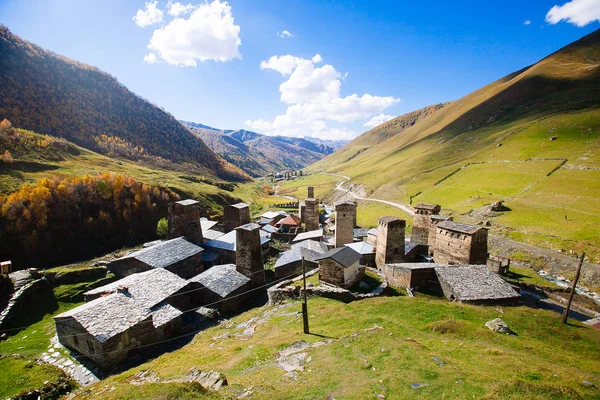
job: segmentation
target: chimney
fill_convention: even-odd
[[[379,269],[384,264],[400,263],[404,261],[405,249],[405,231],[406,221],[392,216],[379,217],[378,226],[378,231],[376,253],[376,264]]]
[[[170,203],[168,209],[168,238],[171,239],[184,236],[186,240],[200,246],[203,244],[203,239],[200,221],[199,201],[191,199],[184,200]]]
[[[259,230],[260,226],[255,223],[249,223],[236,228],[236,270],[251,279],[253,289],[254,288],[265,285],[265,276],[261,242]]]

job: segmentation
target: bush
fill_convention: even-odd
[[[168,234],[168,222],[166,218],[161,218],[158,222],[157,224],[156,233],[159,238],[167,238]]]

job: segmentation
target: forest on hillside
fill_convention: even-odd
[[[141,161],[162,167],[173,167],[177,164],[201,173],[213,174],[221,179],[239,181],[249,178],[244,172],[224,160],[209,149],[203,141],[180,124],[173,116],[130,91],[112,76],[96,68],[62,57],[13,35],[6,27],[0,26],[0,107],[0,119],[8,118],[14,125],[36,132],[64,138],[79,145],[101,153]]]
[[[106,253],[124,247],[155,239],[157,222],[167,214],[168,203],[179,199],[178,195],[169,190],[146,185],[126,176],[105,173],[92,176],[75,177],[68,179],[43,179],[33,185],[25,185],[18,191],[0,200],[0,260],[11,260],[17,269],[32,267],[46,267],[64,264]]]

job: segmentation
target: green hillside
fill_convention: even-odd
[[[64,138],[83,147],[106,155],[122,157],[156,167],[188,170],[228,180],[244,180],[249,177],[242,171],[224,160],[207,147],[203,141],[180,124],[173,116],[130,91],[112,76],[96,68],[65,58],[26,41],[13,34],[4,26],[0,26],[0,120],[7,118],[16,126],[41,133]]]
[[[457,219],[474,223],[491,219],[494,232],[506,234],[514,238],[549,247],[580,251],[585,248],[593,259],[600,260],[600,165],[600,29],[556,52],[537,63],[507,76],[457,100],[423,114],[412,126],[399,122],[407,119],[410,115],[399,117],[364,134],[346,146],[310,167],[314,170],[323,170],[350,176],[352,183],[362,184],[370,197],[415,204],[421,202],[437,202]],[[484,207],[497,200],[502,200],[512,210],[496,214],[486,213]]]

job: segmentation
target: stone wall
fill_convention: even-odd
[[[427,268],[425,263],[423,268],[410,268],[406,265],[400,264],[385,264],[380,267],[381,272],[385,277],[390,287],[397,289],[413,288],[417,290],[421,290],[429,288],[433,285],[437,286],[439,285],[437,277],[433,266]]]
[[[400,219],[395,217],[387,216],[380,218],[378,224],[378,231],[376,251],[376,263],[377,267],[387,264],[399,263],[404,261],[405,249],[405,231],[406,221]]]
[[[225,232],[229,232],[236,228],[246,224],[250,223],[250,213],[249,206],[243,203],[237,203],[239,204],[225,206],[224,211],[224,222]]]
[[[168,209],[168,238],[171,239],[183,236],[190,242],[200,246],[203,244],[202,232],[200,222],[200,217],[199,202],[189,199],[176,202],[170,203]]]
[[[47,279],[41,278],[28,283],[15,292],[10,299],[5,309],[0,314],[0,332],[13,330],[18,327],[25,326],[42,319],[44,315],[55,311],[58,307],[50,282]],[[13,331],[12,334],[18,331]]]
[[[356,215],[356,206],[351,202],[343,202],[335,205],[336,216],[335,219],[335,248],[343,247],[346,244],[353,243],[353,232]]]
[[[319,203],[318,199],[309,198],[305,200],[305,208],[303,211],[303,217],[306,231],[310,231],[319,229]]]
[[[487,263],[487,229],[478,230],[474,235],[437,228],[434,250],[433,250],[435,262],[444,264],[463,265],[473,264],[484,265]]]
[[[430,231],[432,227],[431,215],[437,214],[441,211],[441,207],[438,205],[421,205],[416,205],[414,209],[415,213],[413,222],[413,226],[411,236],[411,242],[417,244],[428,245]]]
[[[265,278],[263,257],[259,231],[261,227],[257,224],[247,224],[236,228],[236,258],[235,262],[237,271],[251,279],[253,289],[265,284]]]

